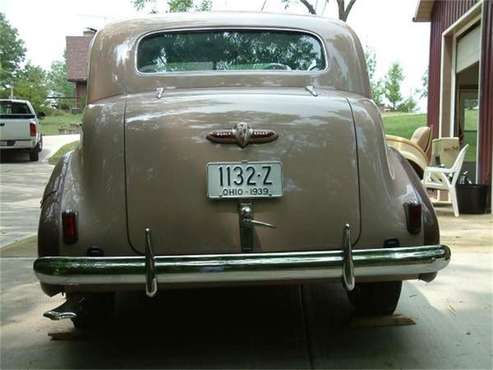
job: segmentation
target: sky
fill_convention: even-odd
[[[48,69],[53,61],[62,58],[65,47],[65,35],[81,35],[85,27],[100,29],[106,24],[113,21],[145,15],[153,8],[161,12],[165,11],[165,0],[158,0],[142,11],[133,9],[132,0],[0,0],[0,12],[5,14],[7,19],[18,31],[20,37],[24,40],[27,51],[27,59],[36,64]],[[348,23],[357,33],[362,43],[375,51],[377,59],[377,77],[383,77],[391,64],[397,61],[403,66],[405,78],[402,88],[403,96],[409,96],[413,90],[421,88],[422,84],[421,79],[428,65],[429,51],[429,23],[412,23],[418,0],[357,0],[349,16]],[[266,0],[213,0],[213,10],[242,10],[259,11]],[[306,9],[296,0],[291,0],[292,5],[286,11],[281,0],[267,0],[263,11],[307,14]],[[329,0],[322,16],[337,17],[336,0]],[[313,4],[317,3],[319,13],[324,6],[325,0],[311,0]],[[425,102],[421,100],[419,106],[422,111],[425,107]]]

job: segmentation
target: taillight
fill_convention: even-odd
[[[29,126],[30,124],[30,136],[32,136],[32,137],[36,136],[37,130],[36,123],[34,121],[30,121]]]
[[[63,239],[64,243],[69,244],[73,244],[78,240],[77,223],[77,215],[75,211],[67,210],[62,213],[62,221]]]
[[[412,234],[416,234],[420,233],[422,224],[422,205],[417,202],[409,202],[404,204],[408,232]]]

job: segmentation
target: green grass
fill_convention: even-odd
[[[466,110],[465,113],[465,130],[477,130],[477,128],[479,120],[479,110]]]
[[[62,112],[55,115],[50,115],[46,117],[40,121],[41,127],[41,131],[43,135],[58,135],[59,133],[58,129],[64,126],[68,126],[71,124],[77,124],[82,122],[82,114],[75,114]]]
[[[78,147],[79,143],[79,141],[74,141],[63,146],[53,155],[48,159],[49,164],[55,165],[61,157],[67,153],[68,152],[73,150]]]
[[[464,142],[470,145],[466,154],[465,161],[468,162],[476,160],[477,134],[477,130],[479,118],[478,116],[479,112],[478,110],[465,110],[465,123]]]
[[[473,132],[465,132],[464,137],[464,141],[465,143],[470,145],[467,151],[465,159],[466,162],[473,162],[476,160],[477,132],[475,131]]]
[[[410,139],[414,131],[419,127],[426,125],[426,114],[418,113],[420,114],[412,113],[397,113],[394,112],[390,113],[383,113],[383,119],[385,131],[386,134],[398,136]]]

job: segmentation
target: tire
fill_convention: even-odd
[[[41,134],[40,139],[40,140],[37,146],[38,152],[41,152],[43,148],[43,137]]]
[[[29,155],[30,161],[38,161],[39,159],[39,150],[37,145],[36,147],[32,149],[29,151]]]
[[[95,329],[106,326],[114,314],[114,293],[95,293],[93,294],[85,295],[82,304],[83,311],[75,318],[71,319],[75,328],[80,329]]]
[[[391,315],[396,309],[399,299],[402,287],[402,281],[395,281],[393,282],[361,283],[357,283],[352,291],[347,293],[350,301],[358,314],[367,315]]]

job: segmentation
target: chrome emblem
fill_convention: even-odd
[[[236,144],[243,148],[247,146],[248,144],[253,143],[257,144],[271,142],[277,139],[278,135],[275,131],[267,129],[254,129],[250,127],[248,123],[243,122],[239,122],[236,126],[231,129],[214,130],[207,135],[207,139],[213,142],[225,144]]]

